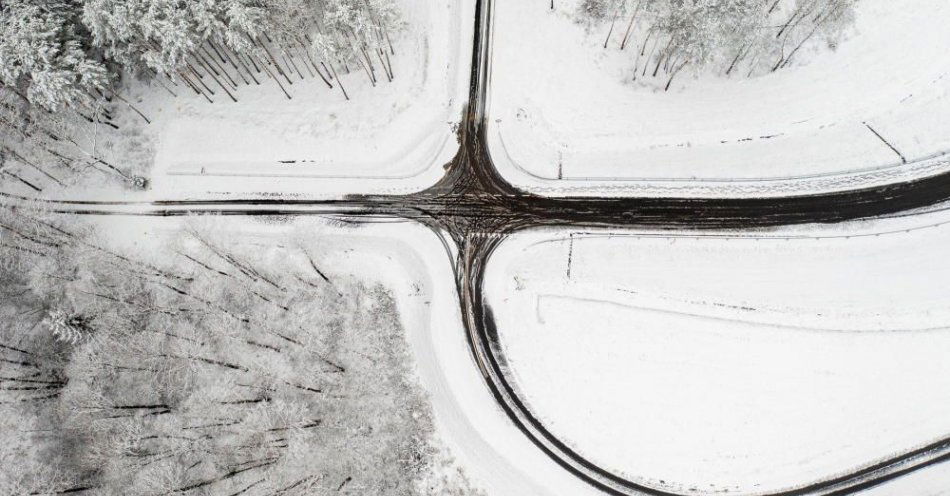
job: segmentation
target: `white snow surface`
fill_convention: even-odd
[[[802,228],[756,233],[625,233],[536,230],[507,239],[489,261],[486,284],[512,380],[533,412],[551,432],[594,463],[634,481],[665,490],[702,493],[757,494],[800,486],[856,469],[950,435],[950,299],[945,290],[950,264],[945,254],[950,242],[950,213],[942,213],[834,228]],[[920,487],[920,494],[946,494],[947,471],[935,468],[898,484],[881,486],[872,494],[919,494],[906,488]]]
[[[890,449],[901,450],[941,434],[947,418],[946,376],[947,332],[916,330],[881,332],[875,329],[928,326],[947,313],[947,300],[935,292],[950,263],[941,260],[950,230],[950,212],[833,227],[807,226],[755,234],[756,238],[686,237],[646,232],[625,236],[575,235],[571,281],[565,281],[569,232],[533,231],[507,240],[489,262],[487,286],[513,371],[534,410],[559,434],[608,467],[679,484],[692,477],[706,485],[719,474],[733,482],[778,462],[801,457],[799,470],[787,466],[767,471],[758,490],[792,476],[797,481],[869,461]],[[440,436],[473,481],[491,496],[594,496],[602,494],[564,471],[528,441],[496,405],[470,355],[461,321],[449,257],[435,235],[423,226],[399,221],[346,229],[313,217],[267,223],[247,218],[213,217],[225,235],[270,251],[283,246],[293,230],[331,277],[346,274],[386,286],[393,292],[413,352],[418,377],[430,397]],[[138,251],[150,250],[180,230],[182,218],[97,217],[114,244]],[[947,495],[950,468],[942,463],[862,493],[870,496]],[[921,312],[916,320],[909,309],[889,316],[874,309],[855,321],[865,296],[891,310],[905,303]],[[582,284],[593,276],[643,293],[638,296],[604,287],[589,293]],[[538,287],[561,296],[556,305],[541,305],[544,325],[536,323]],[[643,393],[658,389],[657,395],[598,396],[594,405],[573,402],[603,391]],[[747,460],[707,458],[731,447],[739,455],[756,451],[764,458]],[[783,328],[767,322],[848,328],[849,332]],[[788,453],[763,445],[758,435],[781,437]],[[784,421],[771,429],[759,414],[764,411]],[[761,305],[756,311],[724,307],[718,304]],[[598,371],[580,368],[606,357]],[[585,304],[582,300],[610,297],[613,302]],[[649,311],[626,308],[636,303],[657,307]],[[848,292],[836,291],[849,279],[856,283]],[[813,270],[795,264],[804,261],[820,265]],[[638,336],[629,332],[634,326],[649,328]],[[833,395],[842,389],[853,405]],[[627,408],[621,413],[608,411],[617,405]],[[809,401],[788,406],[795,398]],[[826,319],[814,313],[831,311]]]
[[[361,70],[339,75],[350,98],[347,102],[338,86],[332,89],[298,65],[308,78],[301,80],[294,74],[292,85],[281,79],[293,99],[287,99],[274,80],[264,77],[259,85],[241,85],[236,92],[237,104],[219,90],[212,105],[182,84],[172,88],[179,96],[174,97],[156,83],[132,85],[127,96],[153,121],[143,131],[153,141],[156,154],[149,197],[159,199],[196,199],[238,197],[296,196],[302,198],[338,197],[350,193],[402,193],[423,189],[441,178],[442,168],[459,149],[455,131],[467,99],[474,3],[470,0],[398,0],[406,26],[400,33],[394,33],[393,81],[389,83],[381,72],[375,88]],[[125,120],[142,126],[142,120],[126,108]],[[105,191],[100,196],[109,197],[123,194]]]
[[[836,50],[810,54],[792,67],[754,78],[681,77],[667,93],[629,83],[634,49],[618,50],[614,40],[605,51],[603,44],[608,26],[591,29],[572,20],[580,0],[559,0],[553,13],[546,1],[495,1],[490,84],[490,118],[488,134],[493,160],[510,182],[540,194],[610,195],[759,196],[836,190],[901,181],[946,171],[950,165],[944,154],[950,147],[949,58],[943,55],[950,40],[944,21],[950,14],[950,3],[903,0],[863,0],[857,3],[855,21]],[[870,130],[879,133],[908,163]]]
[[[292,242],[302,242],[330,279],[344,275],[357,277],[370,285],[378,283],[392,291],[414,357],[417,377],[429,395],[439,436],[467,475],[490,496],[534,496],[557,495],[596,496],[600,494],[556,465],[515,428],[492,397],[471,356],[463,329],[450,260],[442,244],[430,230],[418,224],[402,222],[368,224],[358,228],[343,228],[313,217],[284,222],[262,222],[249,218],[213,217],[219,233],[237,242],[259,247],[265,260],[270,252]],[[153,250],[179,232],[184,218],[152,218],[132,216],[95,217],[116,246],[136,252]],[[290,238],[296,228],[298,236]]]

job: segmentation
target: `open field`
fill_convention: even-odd
[[[620,51],[613,41],[606,50],[603,46],[609,24],[591,27],[573,21],[579,1],[559,1],[552,13],[545,2],[499,2],[495,9],[490,96],[489,138],[494,162],[512,183],[541,194],[684,196],[770,196],[800,192],[828,191],[928,175],[948,169],[943,153],[948,149],[948,61],[933,50],[949,41],[940,21],[948,14],[946,6],[874,0],[857,3],[855,24],[847,29],[835,51],[805,54],[802,62],[766,75],[749,78],[708,75],[699,78],[681,77],[667,93],[630,82],[635,47]]]
[[[662,490],[752,494],[791,488],[836,475],[950,434],[946,354],[950,351],[950,303],[941,286],[950,269],[942,253],[950,238],[947,225],[904,231],[911,227],[948,222],[946,213],[880,222],[872,229],[858,223],[845,230],[829,228],[792,229],[758,233],[684,234],[605,231],[586,232],[538,230],[508,239],[491,259],[486,287],[500,330],[500,345],[510,376],[531,410],[555,435],[593,462],[625,477]]]

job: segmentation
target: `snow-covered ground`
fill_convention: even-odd
[[[369,285],[378,283],[392,291],[415,358],[417,374],[430,399],[440,437],[469,477],[490,496],[540,496],[562,494],[576,496],[597,496],[597,492],[559,467],[531,444],[511,423],[492,397],[471,356],[462,325],[450,263],[443,246],[432,232],[420,225],[401,222],[370,224],[357,228],[345,228],[313,218],[275,222],[233,217],[213,217],[220,234],[257,246],[266,253],[289,242],[303,243],[330,278],[346,275],[357,277]],[[135,251],[151,250],[181,230],[182,218],[155,218],[124,216],[98,217],[103,230],[108,230],[116,246]],[[304,237],[290,235],[306,232]]]
[[[488,263],[486,287],[513,380],[534,414],[558,437],[598,465],[630,479],[667,490],[751,494],[793,487],[845,472],[950,435],[950,299],[943,283],[950,277],[950,212],[937,212],[920,216],[833,227],[808,227],[747,234],[701,234],[578,232],[542,230],[520,234],[504,242]],[[936,468],[897,485],[879,487],[878,494],[947,494],[947,471]]]
[[[820,477],[923,442],[947,432],[947,356],[950,332],[923,329],[940,326],[950,309],[939,285],[950,269],[942,254],[950,235],[950,214],[941,213],[841,227],[802,227],[759,234],[760,238],[676,237],[646,233],[611,236],[545,231],[527,233],[506,241],[489,262],[488,289],[515,377],[535,410],[551,428],[606,467],[672,483],[718,481],[717,477],[742,485],[753,479],[763,484],[753,490]],[[435,234],[421,226],[400,221],[347,228],[315,218],[273,220],[212,216],[222,234],[261,247],[262,254],[290,242],[303,243],[331,278],[348,274],[391,289],[415,357],[418,377],[430,396],[440,436],[473,481],[491,496],[559,495],[592,496],[601,494],[554,464],[514,427],[492,398],[471,357],[461,323],[449,260]],[[112,216],[98,218],[114,243],[136,251],[149,250],[181,230],[183,219]],[[866,492],[872,496],[945,495],[950,468],[938,465]],[[571,257],[571,278],[566,278],[568,252]]]
[[[309,198],[338,196],[350,193],[401,193],[425,188],[441,177],[442,167],[457,153],[456,127],[467,99],[474,1],[432,1],[400,0],[406,29],[394,35],[393,82],[382,76],[374,88],[362,71],[340,76],[350,98],[347,102],[338,86],[330,90],[320,78],[310,76],[298,62],[306,78],[302,80],[292,72],[293,85],[281,80],[293,99],[287,99],[275,81],[264,77],[259,85],[241,85],[235,93],[237,104],[219,90],[213,105],[183,85],[171,88],[179,95],[175,98],[158,84],[134,84],[125,95],[153,121],[135,138],[149,143],[155,154],[149,197],[164,199],[290,195]],[[143,126],[143,121],[131,110],[123,109],[122,121],[131,126]],[[100,196],[122,195],[105,191]],[[120,161],[121,156],[105,158]]]
[[[950,5],[939,2],[920,3],[908,0],[863,0],[856,5],[856,20],[836,50],[814,54],[804,63],[753,79],[712,77],[678,79],[668,93],[628,84],[634,49],[602,48],[608,26],[591,30],[573,21],[579,0],[558,0],[554,13],[544,1],[505,1],[495,2],[488,132],[493,160],[510,182],[542,194],[677,195],[739,195],[758,196],[831,190],[906,180],[950,169],[944,154],[950,147],[949,58],[942,56],[950,36],[944,25]]]

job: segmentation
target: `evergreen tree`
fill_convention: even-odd
[[[292,69],[280,67],[289,51],[301,48],[319,53],[332,67],[334,62],[359,64],[375,84],[379,67],[392,80],[392,68],[384,49],[392,50],[389,35],[399,27],[399,15],[393,0],[114,0],[9,0],[0,3],[0,83],[30,102],[52,111],[89,104],[128,72],[147,78],[157,74],[177,78],[185,71],[218,72],[217,76],[228,77],[213,68],[217,62],[231,63],[236,69],[246,61],[227,52],[253,57],[247,63],[257,68],[256,61],[272,63],[277,74],[284,77]],[[200,60],[211,49],[224,48],[225,53],[215,53],[221,61]],[[331,75],[320,73],[327,80]]]
[[[88,100],[92,92],[103,89],[110,82],[106,66],[100,61],[90,56],[88,33],[79,22],[79,11],[75,2],[62,1],[9,0],[0,3],[0,81],[3,85],[24,96],[31,102],[55,111],[74,103]]]
[[[206,41],[214,41],[238,51],[250,50],[253,40],[259,36],[264,26],[265,9],[260,2],[241,0],[200,0],[185,2],[174,0],[86,0],[81,18],[91,32],[94,44],[102,48],[107,56],[128,69],[139,70],[150,69],[163,74],[173,74],[187,64],[188,57]]]

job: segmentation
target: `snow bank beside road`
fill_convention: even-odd
[[[787,230],[794,239],[769,239],[784,232],[737,239],[640,234],[618,235],[539,231],[519,235],[503,244],[489,262],[486,286],[512,379],[533,412],[552,433],[599,466],[637,482],[670,491],[761,493],[794,487],[831,477],[950,435],[950,369],[950,304],[941,282],[950,277],[950,265],[943,253],[950,244],[950,227],[944,225],[905,232],[913,223],[947,223],[948,213],[935,213],[912,220],[900,219],[871,223],[875,231],[897,231],[892,234],[860,237],[864,224],[853,225],[848,237],[833,229]],[[922,476],[902,485],[933,484],[947,478]]]
[[[543,2],[496,2],[494,16],[489,133],[493,160],[506,177],[517,185],[542,194],[680,195],[701,196],[731,195],[756,196],[833,190],[899,181],[950,169],[946,161],[906,170],[900,156],[910,162],[937,158],[950,148],[950,101],[948,97],[950,62],[939,51],[950,42],[950,34],[941,26],[950,6],[904,1],[869,0],[858,3],[854,33],[833,52],[818,54],[806,64],[754,79],[683,79],[668,92],[656,92],[623,83],[632,54],[602,47],[604,35],[598,29],[589,34],[571,20],[577,1],[559,2],[553,14]],[[834,175],[858,169],[867,172],[817,180],[812,175]],[[799,185],[802,175],[812,178]]]

